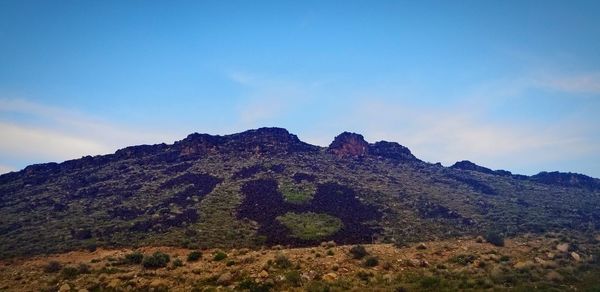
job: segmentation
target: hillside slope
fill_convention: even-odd
[[[342,244],[373,242],[410,242],[481,234],[491,231],[512,235],[561,229],[584,230],[600,228],[600,180],[579,174],[543,172],[531,177],[496,171],[464,161],[449,167],[424,162],[413,156],[408,148],[392,142],[367,143],[359,134],[342,133],[326,148],[310,145],[281,128],[263,128],[225,136],[193,134],[176,143],[127,147],[109,155],[82,158],[61,163],[51,163],[28,166],[24,170],[0,176],[0,258],[98,247],[165,245],[191,248],[208,247],[248,247],[279,244],[307,247],[330,239]]]

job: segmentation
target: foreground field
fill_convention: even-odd
[[[42,257],[15,259],[0,263],[0,289],[10,291],[128,291],[132,290],[155,291],[189,291],[232,290],[265,291],[271,290],[308,291],[374,290],[379,291],[450,290],[472,290],[535,289],[595,291],[600,288],[599,234],[564,235],[551,233],[543,235],[529,235],[505,240],[504,246],[497,246],[475,238],[428,242],[402,247],[385,244],[364,245],[365,250],[355,246],[336,246],[332,241],[317,247],[288,249],[281,247],[257,250],[201,250],[200,255],[190,250],[171,247],[110,250],[80,251]]]

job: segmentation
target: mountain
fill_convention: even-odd
[[[64,162],[32,165],[22,170],[0,176],[0,258],[104,247],[170,246],[193,248],[210,247],[250,247],[268,245],[308,246],[331,240],[344,244],[383,242],[405,243],[495,232],[507,235],[568,229],[582,231],[600,227],[600,180],[580,174],[553,172],[542,172],[533,176],[515,175],[505,170],[492,170],[467,161],[458,162],[450,167],[425,162],[415,157],[408,148],[394,142],[369,143],[359,134],[345,132],[337,136],[328,147],[319,147],[300,141],[298,137],[281,128],[261,128],[231,135],[219,136],[195,133],[173,144],[140,145],[124,148],[110,155],[90,156]]]

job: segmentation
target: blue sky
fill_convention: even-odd
[[[361,132],[369,141],[392,140],[407,146],[421,159],[446,165],[465,159],[493,168],[531,175],[542,170],[574,171],[600,177],[600,22],[600,1],[61,1],[2,0],[0,6],[0,173],[20,169],[29,164],[70,159],[86,155],[104,154],[132,144],[174,142],[193,132],[226,134],[263,126],[283,126],[306,142],[325,146],[341,131]]]

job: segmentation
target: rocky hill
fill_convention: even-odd
[[[145,145],[128,147],[109,155],[86,157],[61,163],[32,164],[21,171],[0,175],[0,258],[6,258],[84,249],[149,246],[168,246],[190,248],[239,248],[269,245],[312,246],[331,239],[340,244],[373,243],[405,243],[490,233],[513,236],[528,232],[571,230],[585,231],[600,228],[600,180],[579,174],[552,172],[542,172],[533,176],[514,175],[505,170],[492,170],[467,161],[458,162],[450,167],[424,162],[415,157],[409,149],[397,143],[382,141],[369,144],[360,134],[342,133],[327,148],[306,144],[282,128],[263,128],[225,136],[194,134],[172,144]]]

